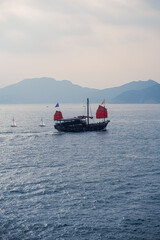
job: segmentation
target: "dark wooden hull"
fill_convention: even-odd
[[[110,121],[111,120],[107,120],[107,121],[97,123],[85,124],[87,123],[73,124],[73,123],[71,124],[63,122],[58,123],[57,122],[54,126],[56,130],[63,132],[81,132],[92,131],[96,131],[105,130],[107,126]]]

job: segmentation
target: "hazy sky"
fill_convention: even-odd
[[[15,83],[26,78],[43,77],[43,76],[52,77],[58,80],[66,79],[78,85],[102,89],[120,85],[132,81],[152,79],[160,83],[160,0],[59,0],[0,0],[0,87]]]

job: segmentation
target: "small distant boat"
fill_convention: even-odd
[[[62,114],[61,111],[56,111],[54,117],[54,121],[56,121],[55,125],[54,126],[58,131],[67,132],[77,132],[96,131],[105,130],[110,120],[106,120],[106,119],[108,116],[107,109],[104,107],[106,106],[100,106],[105,103],[105,101],[103,101],[101,105],[99,105],[99,106],[96,113],[96,118],[99,119],[103,119],[103,121],[102,122],[92,123],[89,122],[89,119],[91,119],[94,117],[89,116],[89,100],[87,97],[87,115],[85,116],[80,116],[72,118],[66,119],[64,119]],[[57,108],[57,105],[56,106]]]
[[[16,123],[13,116],[11,127],[17,127]]]
[[[43,118],[41,118],[40,125],[38,126],[43,127],[47,126],[46,125],[43,120]]]

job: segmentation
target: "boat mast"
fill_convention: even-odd
[[[87,98],[87,123],[89,126],[89,98]]]

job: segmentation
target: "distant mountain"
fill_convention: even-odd
[[[98,102],[102,97],[103,95],[105,99],[106,99],[108,103],[116,103],[116,99],[115,98],[122,93],[123,93],[130,90],[139,90],[147,88],[153,86],[157,84],[158,83],[152,80],[147,80],[149,81],[136,81],[128,83],[118,87],[103,89],[104,90],[100,90],[94,93],[94,97],[91,92],[91,94],[90,97],[94,99],[93,100],[94,102]]]
[[[100,90],[91,88],[87,88],[76,85],[67,80],[57,81],[52,78],[43,77],[43,78],[26,79],[20,82],[0,89],[0,104],[37,104],[41,103],[48,104],[59,102],[64,103],[81,103],[85,101],[88,96],[92,103],[99,103],[105,98],[107,103],[153,103],[160,103],[159,96],[159,84],[153,80],[132,82],[118,87],[111,88]]]
[[[132,90],[126,91],[123,93],[119,95],[115,98],[112,101],[116,103],[160,103],[160,84],[155,84],[155,85],[148,88],[143,89],[139,90]]]
[[[7,103],[7,104],[11,103],[20,104],[18,103],[24,104],[29,103],[27,104],[33,103],[37,104],[38,103],[54,103],[58,101],[62,103],[70,103],[74,102],[77,103],[82,101],[83,97],[87,96],[89,93],[93,93],[97,90],[96,89],[86,88],[81,87],[77,85],[73,84],[69,81],[65,80],[61,81],[56,81],[55,79],[51,78],[44,77],[42,78],[26,79],[18,83],[0,89],[0,103]]]

